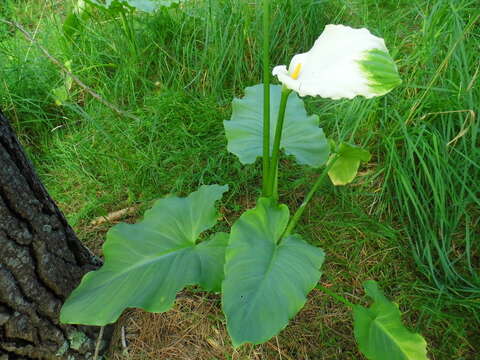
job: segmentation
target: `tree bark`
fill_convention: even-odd
[[[41,183],[17,139],[8,121],[0,110],[0,360],[27,359],[93,359],[99,328],[64,325],[59,322],[59,313],[64,300],[77,285],[85,273],[98,267],[101,263],[80,242],[62,214]]]

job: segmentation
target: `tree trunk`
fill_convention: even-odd
[[[93,358],[99,328],[64,325],[59,322],[59,312],[64,301],[86,272],[94,269],[101,264],[80,242],[60,211],[41,184],[7,120],[0,110],[0,360],[25,359],[89,359]]]

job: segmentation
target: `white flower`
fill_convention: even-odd
[[[292,58],[288,71],[286,65],[276,66],[273,70],[273,74],[288,88],[297,92],[301,96],[317,96],[335,99],[346,98],[350,99],[358,95],[362,95],[368,98],[385,94],[401,83],[396,66],[388,53],[384,40],[371,34],[367,29],[355,29],[342,25],[327,25],[322,33],[313,46],[308,52],[296,55]]]

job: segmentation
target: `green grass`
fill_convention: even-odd
[[[383,138],[385,161],[384,174],[387,186],[383,190],[383,202],[393,208],[387,210],[391,215],[398,214],[403,224],[404,233],[411,243],[415,260],[428,280],[448,297],[459,300],[460,304],[478,309],[480,305],[480,279],[478,275],[478,207],[480,203],[478,192],[480,153],[478,147],[478,124],[476,116],[480,94],[475,82],[479,64],[474,52],[479,43],[478,25],[480,10],[473,2],[458,3],[445,1],[426,6],[418,12],[425,15],[422,22],[423,42],[421,51],[431,55],[423,57],[429,67],[425,69],[414,62],[419,55],[412,53],[407,69],[410,84],[427,84],[426,88],[417,85],[418,94],[407,104],[396,106],[395,121],[393,127],[383,120],[384,128],[391,129]],[[439,33],[443,33],[441,42],[427,41],[436,37]]]
[[[273,19],[272,64],[287,64],[293,54],[308,50],[326,23],[342,23],[367,28],[384,38],[402,73],[403,85],[389,95],[375,100],[332,101],[323,99],[307,99],[308,110],[318,114],[328,136],[345,138],[367,147],[374,156],[354,186],[336,189],[326,185],[302,222],[300,230],[329,253],[324,282],[356,299],[361,297],[361,281],[375,277],[407,313],[408,322],[428,337],[432,359],[474,359],[480,341],[478,332],[480,300],[479,257],[479,204],[480,162],[478,113],[480,64],[478,59],[480,11],[476,0],[327,1],[283,0],[275,2]],[[63,75],[20,33],[0,23],[0,106],[12,120],[44,183],[84,240],[97,236],[87,226],[94,217],[133,205],[143,208],[152,200],[168,193],[188,194],[201,184],[228,183],[231,189],[222,209],[231,221],[258,196],[260,164],[244,167],[226,149],[222,120],[229,118],[231,97],[241,95],[244,87],[261,82],[261,15],[252,1],[198,1],[184,11],[170,8],[154,15],[138,14],[133,18],[137,53],[130,45],[118,22],[95,10],[73,43],[66,41],[60,28],[66,11],[59,1],[6,1],[0,16],[21,22],[50,53],[62,61],[72,60],[72,72],[104,98],[138,118],[120,117],[74,84],[65,106],[55,106],[51,90],[63,84]],[[292,207],[300,203],[315,173],[284,160],[280,196]],[[349,318],[342,317],[326,327],[320,320],[311,331],[318,331],[328,357],[318,353],[316,358],[336,358],[329,349],[344,348],[351,353]],[[329,326],[344,336],[332,336]],[[342,360],[356,356],[343,354]]]

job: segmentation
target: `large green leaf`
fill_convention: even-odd
[[[408,331],[401,322],[401,314],[397,306],[385,297],[375,281],[366,281],[364,284],[365,291],[374,301],[370,308],[366,308],[358,305],[354,306],[354,327],[355,337],[359,345],[360,351],[370,360],[427,360],[426,342],[422,336]]]
[[[320,268],[324,260],[324,254],[322,250],[306,243],[297,233],[280,240],[289,220],[289,211],[286,205],[277,205],[270,199],[260,198],[255,208],[245,212],[234,224],[231,231],[229,245],[226,252],[225,277],[222,287],[223,295],[222,302],[227,321],[228,330],[235,347],[248,343],[259,344],[268,340],[284,328],[292,317],[304,306],[308,292],[313,288],[320,278]]]
[[[65,323],[76,323],[90,325],[104,325],[115,321],[124,309],[130,307],[142,308],[152,312],[164,312],[172,307],[177,292],[188,285],[198,284],[207,290],[219,291],[222,282],[225,249],[228,243],[228,234],[218,233],[206,241],[196,244],[197,239],[202,232],[212,227],[217,222],[217,214],[214,204],[228,188],[227,186],[212,185],[203,187],[185,198],[171,197],[158,200],[152,208],[146,212],[143,220],[136,224],[123,223],[115,226],[108,232],[104,247],[105,263],[99,270],[86,274],[78,288],[74,290],[63,306],[61,313],[61,321]]]
[[[232,105],[232,118],[228,121],[224,121],[225,130],[228,141],[228,150],[237,156],[243,164],[250,164],[263,155],[263,85],[259,84],[245,89],[245,96],[241,99],[234,99]],[[329,147],[323,131],[319,126],[319,119],[317,115],[308,116],[305,109],[303,102],[295,93],[291,93],[287,105],[281,143],[281,147],[288,154],[294,156],[299,163],[309,165],[313,167],[320,167],[327,161],[329,153]],[[271,101],[270,142],[270,154],[272,151],[273,143],[281,95],[281,85],[270,85]]]
[[[334,185],[345,185],[353,181],[357,174],[361,161],[368,161],[372,158],[368,151],[356,146],[345,143],[341,143],[338,147],[337,152],[337,159],[328,173],[331,180]]]

